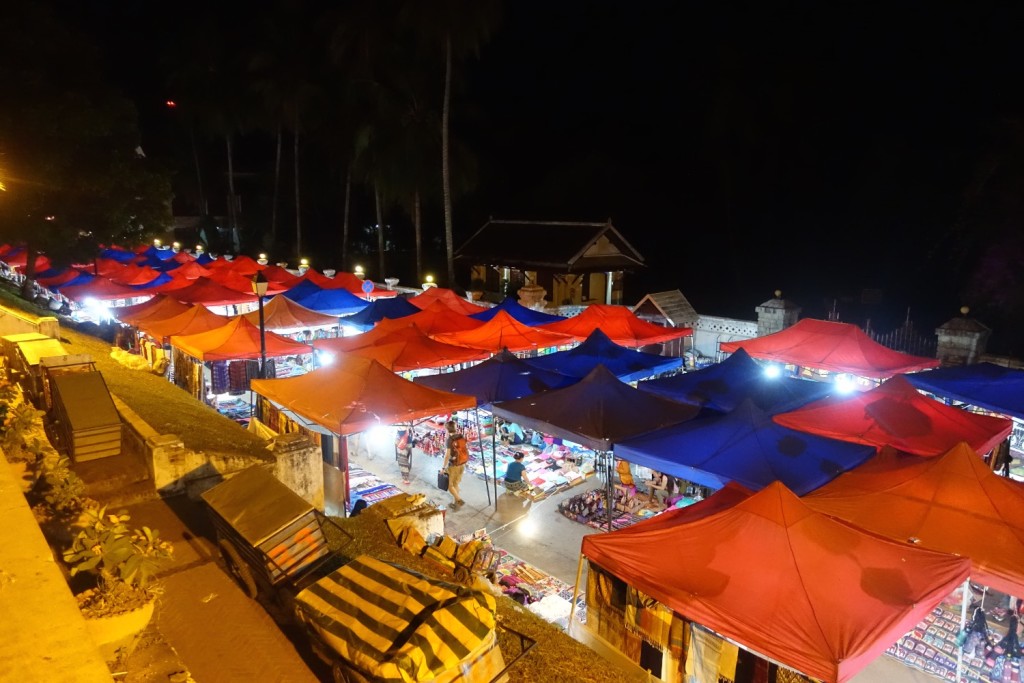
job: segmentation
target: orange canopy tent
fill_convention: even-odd
[[[279,294],[264,305],[264,329],[278,332],[335,327],[339,325],[338,317],[320,313],[307,308]],[[243,315],[252,324],[259,325],[259,314],[258,310]]]
[[[186,311],[167,317],[143,319],[137,326],[144,333],[155,339],[160,340],[177,335],[192,335],[222,327],[229,322],[229,318],[213,313],[203,305],[188,305]]]
[[[119,322],[129,325],[136,326],[143,321],[165,319],[189,310],[193,306],[178,301],[162,294],[158,294],[146,302],[132,306],[112,309],[111,312]]]
[[[200,277],[207,277],[213,272],[193,260],[189,260],[178,267],[167,272],[174,278],[188,279],[193,280]]]
[[[200,361],[211,361],[261,358],[261,346],[260,329],[241,316],[235,316],[222,326],[202,333],[189,335],[175,335],[170,338],[171,346]],[[265,332],[266,357],[309,354],[312,350],[310,346],[287,338],[272,332]]]
[[[802,319],[790,327],[775,333],[747,340],[720,343],[721,352],[730,353],[742,348],[754,359],[778,362],[807,368],[818,369],[876,379],[886,379],[895,375],[938,367],[940,363],[938,359],[915,356],[895,351],[876,342],[856,326],[846,323],[808,319]]]
[[[329,341],[325,339],[313,340],[317,349],[323,349],[332,353],[348,351],[375,344],[381,339],[397,331],[404,330],[413,326],[402,319],[394,319],[384,318],[367,331],[347,336],[330,339],[328,346],[321,346]]]
[[[391,362],[391,369],[396,372],[406,372],[425,369],[446,367],[458,364],[485,360],[491,355],[486,351],[448,344],[431,339],[415,326],[411,325],[376,338],[371,344],[354,347],[346,343],[350,338],[331,338],[315,340],[314,345],[317,351],[337,354],[345,352],[360,355],[365,355],[366,350],[379,346],[399,346],[399,351]]]
[[[439,287],[429,287],[421,293],[409,298],[410,302],[422,309],[426,309],[435,303],[440,303],[456,312],[469,315],[483,311],[485,307],[475,304],[457,294],[451,289]]]
[[[500,353],[504,347],[513,352],[534,351],[547,348],[572,345],[576,342],[573,337],[528,326],[519,322],[505,311],[501,311],[490,320],[475,328],[454,332],[431,335],[436,340],[455,345],[485,350],[493,354]]]
[[[444,303],[436,301],[423,308],[420,312],[401,317],[402,322],[408,322],[415,325],[427,335],[431,335],[473,329],[481,326],[484,322],[451,309]]]
[[[1024,594],[1024,483],[996,474],[981,460],[967,443],[961,442],[940,457],[924,459],[886,449],[858,467],[843,474],[802,498],[813,509],[898,541],[970,558],[972,579],[1013,596]]]
[[[655,516],[649,529],[641,521],[630,529],[583,537],[582,556],[693,623],[700,624],[743,647],[821,681],[839,683],[850,679],[924,618],[943,599],[967,578],[970,568],[968,559],[887,539],[815,511],[777,481],[733,505],[706,515],[701,506],[714,504],[716,494],[675,514],[669,527]]]
[[[986,454],[1011,433],[1013,424],[1011,419],[974,413],[946,405],[922,394],[901,375],[890,379],[872,390],[843,397],[832,396],[806,405],[797,410],[772,416],[776,423],[796,430],[850,442],[874,445],[879,448],[889,445],[899,450],[920,456],[938,456],[962,441],[966,441],[979,454]]]
[[[595,329],[599,329],[616,344],[632,348],[665,342],[693,335],[692,328],[670,328],[643,320],[626,307],[601,304],[591,304],[576,316],[538,326],[537,328],[569,335],[579,342],[585,341]]]
[[[253,275],[245,275],[228,268],[224,268],[215,271],[210,275],[210,279],[230,289],[249,295],[250,299],[254,298],[253,287]],[[275,281],[268,280],[268,285],[267,294],[271,296],[281,293],[290,289],[291,285]]]
[[[303,375],[281,379],[252,380],[251,387],[254,392],[282,406],[309,421],[317,424],[340,436],[357,433],[374,426],[400,423],[476,407],[475,397],[435,390],[416,384],[393,373],[374,359],[346,356],[335,363]]]

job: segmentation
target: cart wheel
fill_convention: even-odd
[[[454,571],[454,578],[457,582],[464,583],[469,583],[470,579],[470,574],[469,570],[465,567],[461,566],[457,566]]]
[[[219,545],[222,556],[229,570],[244,591],[250,598],[255,599],[258,595],[258,589],[250,567],[241,558],[236,548],[226,539],[220,539]]]
[[[332,672],[334,683],[369,683],[369,679],[350,667],[339,662],[335,662],[332,667]]]

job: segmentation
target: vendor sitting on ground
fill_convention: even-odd
[[[504,485],[508,491],[513,492],[527,490],[531,489],[531,484],[528,480],[525,465],[523,464],[524,454],[518,450],[514,455],[514,461],[509,464],[505,474]]]

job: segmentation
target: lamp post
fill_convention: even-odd
[[[260,270],[254,274],[252,281],[252,289],[258,300],[258,314],[260,338],[260,358],[259,375],[260,379],[265,379],[266,351],[264,312],[263,298],[267,293],[269,282]]]

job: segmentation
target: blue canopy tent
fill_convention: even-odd
[[[565,387],[577,382],[578,378],[536,368],[505,349],[490,358],[471,367],[453,372],[415,377],[412,381],[436,389],[462,395],[471,395],[476,398],[477,406],[489,409],[497,402],[527,397],[543,391]],[[497,499],[497,458],[494,433],[492,433],[492,463],[495,499]],[[480,446],[483,454],[482,440]]]
[[[749,356],[745,350],[739,349],[724,360],[702,369],[662,378],[657,378],[639,383],[638,388],[663,397],[723,413],[731,412],[746,399],[750,399],[761,409],[770,414],[790,411],[829,395],[834,389],[833,384],[784,376],[768,377],[763,366]]]
[[[798,495],[810,492],[869,459],[877,452],[871,445],[849,443],[786,428],[773,422],[770,415],[747,399],[731,412],[720,416],[710,415],[620,442],[616,450],[617,457],[714,489],[722,488],[727,482],[734,481],[756,491],[777,480]]]
[[[942,368],[907,374],[903,376],[916,388],[942,398],[950,399],[1004,415],[1024,420],[1024,370],[1005,367],[990,363],[978,363],[965,366]]]
[[[579,378],[586,376],[598,365],[603,365],[623,382],[633,382],[649,377],[679,369],[683,363],[683,359],[677,356],[666,356],[640,351],[616,344],[601,329],[595,329],[583,342],[571,349],[529,359],[525,362],[543,370],[557,372]]]
[[[134,288],[141,290],[149,289],[163,285],[173,280],[172,276],[168,275],[166,272],[162,272],[155,278],[149,282],[139,285],[129,285]]]
[[[138,256],[135,252],[116,248],[104,248],[99,253],[100,258],[116,260],[122,263],[126,263],[132,261]]]
[[[376,323],[385,318],[396,319],[419,313],[421,309],[404,297],[397,297],[377,299],[368,304],[365,308],[354,314],[341,319],[340,322],[343,326],[363,332],[372,328]]]
[[[507,297],[496,306],[471,315],[469,317],[486,322],[491,320],[498,312],[503,310],[520,323],[530,326],[536,326],[563,320],[564,317],[533,310],[522,305],[513,297]]]
[[[361,311],[371,305],[365,300],[343,288],[324,289],[308,279],[282,293],[285,297],[309,309],[329,315],[340,316],[347,316]]]
[[[492,404],[493,415],[551,435],[568,439],[593,450],[603,458],[609,531],[611,529],[613,450],[616,444],[628,439],[687,421],[695,417],[700,409],[643,392],[620,380],[601,364],[582,379],[564,388],[547,390],[531,396]]]

